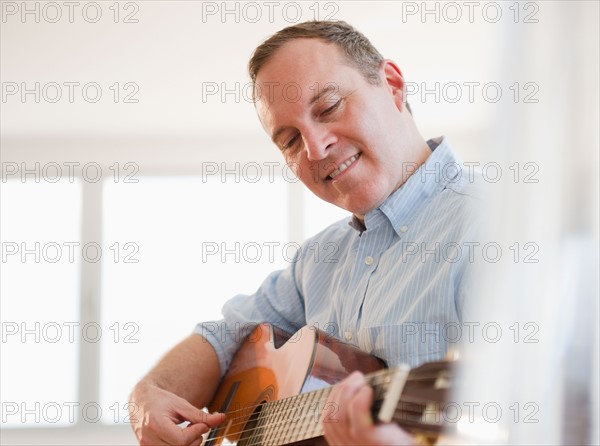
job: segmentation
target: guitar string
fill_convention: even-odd
[[[291,429],[287,428],[283,436],[273,437],[274,433],[272,427],[279,425],[283,422],[288,422],[285,419],[280,422],[273,423],[268,421],[263,425],[260,424],[264,419],[275,418],[277,414],[281,414],[282,411],[277,411],[273,414],[269,413],[263,417],[261,411],[256,419],[256,427],[242,431],[237,434],[254,431],[248,440],[248,446],[253,446],[259,444],[263,445],[280,444],[289,444],[291,441],[296,442],[313,438],[316,436],[322,435],[323,425],[320,419],[312,425],[312,432],[310,425],[304,422],[311,418],[308,411],[305,412],[306,407],[314,406],[314,397],[315,391],[300,395],[307,399],[298,414],[300,418],[300,423],[296,424]],[[368,375],[367,380],[371,386],[378,386],[383,383],[375,377]],[[383,370],[379,375],[386,375],[383,384],[390,384],[387,376],[391,375],[390,370]],[[424,376],[413,377],[410,381],[422,380]],[[402,409],[396,409],[393,418],[397,419],[398,411],[402,412]],[[416,423],[421,425],[421,430],[426,431],[425,427],[427,423]],[[321,396],[317,403],[318,404],[328,400]],[[375,397],[375,403],[383,401],[383,399]],[[437,373],[435,376],[428,376],[430,380],[439,376]],[[298,403],[295,407],[289,410],[297,410]],[[329,388],[319,390],[324,391],[331,390]],[[261,431],[265,431],[262,435],[258,435]],[[320,421],[321,431],[318,430]],[[288,408],[282,412],[289,412]],[[323,396],[327,397],[327,393]],[[306,435],[310,432],[309,436]]]
[[[386,379],[392,375],[395,369],[385,369],[370,374],[366,376],[367,383],[372,386],[378,386],[386,383]],[[270,401],[262,404],[272,404],[278,401],[282,402],[288,400],[295,399],[302,395],[306,395],[313,392],[304,393],[297,395],[295,395],[277,400]],[[250,408],[246,407],[244,408],[238,409],[231,411],[227,411],[226,414],[234,414],[238,412],[246,411]],[[410,376],[407,379],[407,381],[415,381],[421,378]],[[338,386],[336,384],[326,389],[332,388]],[[317,392],[324,389],[319,389],[314,392]],[[260,406],[258,405],[253,408]],[[379,380],[378,378],[383,378]]]
[[[309,392],[263,403],[254,406],[250,406],[230,411],[224,412],[229,417],[238,413],[239,412],[248,412],[250,411],[254,412],[258,407],[263,406],[263,409],[271,410],[276,403],[283,405],[292,401],[293,400],[301,400],[306,395],[321,392],[325,390],[329,391],[337,385],[325,388],[324,388]],[[390,383],[385,376],[383,380],[374,380],[368,384],[377,388],[379,388],[383,385]],[[297,403],[295,406],[290,408],[286,406],[283,410],[277,410],[269,413],[269,416],[273,416],[299,408]],[[243,416],[249,414],[241,414]],[[378,400],[374,402],[380,402]]]
[[[290,422],[284,419],[274,423],[273,422],[243,430],[234,433],[236,436],[241,435],[252,432],[256,433],[267,428],[272,429],[283,424],[289,424]],[[313,417],[315,415],[308,413],[299,416],[304,420],[308,419]],[[232,425],[226,425],[229,430],[232,426],[243,425],[247,424],[248,420],[240,423],[236,423]],[[211,440],[218,440],[226,438],[225,434],[215,437],[211,438]],[[314,402],[319,403],[326,402],[328,398],[322,398]],[[291,438],[291,435],[286,433],[285,436]],[[286,412],[286,410],[279,412],[281,414]],[[253,444],[248,442],[249,446]],[[306,422],[302,424],[305,426]]]
[[[277,422],[268,422],[259,426],[260,420],[264,421],[267,418],[274,418],[279,415],[285,415],[299,409],[298,404],[294,407],[287,407],[284,400],[291,400],[299,396],[295,396],[275,401],[276,402],[282,402],[283,408],[275,411],[270,412],[264,416],[262,411],[255,420],[246,420],[230,425],[226,425],[228,429],[246,424],[250,421],[255,421],[257,426],[237,432],[236,435],[241,435],[245,433],[267,429],[271,429],[280,425],[290,423],[287,417]],[[294,422],[294,427],[301,426],[297,433],[293,428],[291,433],[285,433],[286,437],[292,438],[294,435],[303,434],[300,430],[306,427],[305,420],[314,416],[309,410],[304,414],[304,409],[327,402],[328,396],[332,387],[317,390],[315,393],[326,393],[317,400],[301,406],[297,418]],[[374,380],[370,384],[374,386],[379,386],[382,384],[389,384],[389,381],[378,381]],[[382,402],[384,398],[375,398],[374,404]],[[302,394],[300,396],[311,395],[313,392]],[[220,436],[212,439],[217,439],[224,438],[224,436]]]
[[[258,444],[263,445],[267,445],[273,443],[289,444],[291,439],[297,436],[301,436],[296,441],[305,437],[308,432],[308,428],[311,425],[304,422],[310,418],[310,410],[305,413],[301,411],[297,420],[295,420],[291,429],[287,428],[283,436],[277,436],[272,428],[283,423],[290,425],[285,419],[275,423],[267,423],[263,425],[257,425],[253,430],[255,431],[251,437],[252,441],[248,443],[248,446],[253,446]],[[275,434],[274,438],[266,439],[265,435],[259,435],[263,430],[268,429],[267,435],[273,436]],[[322,398],[316,401],[317,404],[322,401],[326,401],[326,398]],[[318,422],[314,424],[318,426]],[[313,434],[315,433],[313,428]]]
[[[258,424],[255,427],[236,432],[236,435],[241,435],[245,433],[268,429],[290,422],[285,418],[278,422],[271,422],[258,426],[261,420],[265,420],[267,416],[271,418],[298,410],[298,404],[294,407],[289,407],[284,403],[305,395],[311,395],[313,392],[302,394],[258,405],[252,408],[253,410],[262,405],[269,405],[274,403],[278,403],[285,407],[281,410],[272,411],[263,416],[263,408],[254,421]],[[372,386],[379,386],[382,384],[389,384],[389,380],[385,380],[392,374],[393,369],[386,369],[367,375],[367,381]],[[303,420],[307,419],[308,415],[313,416],[309,411],[304,415],[303,409],[319,403],[326,402],[329,392],[334,386],[314,391],[317,393],[326,391],[325,397],[313,402],[309,405],[302,406],[298,416]],[[251,419],[246,420],[226,426],[229,428],[240,425],[246,425]],[[295,432],[293,428],[291,433],[284,434],[290,438],[298,434],[304,434],[301,432]],[[247,411],[251,408],[245,408],[234,411],[228,412],[225,415],[230,415],[237,412],[243,411]],[[420,376],[407,379],[411,381],[421,380],[425,377]],[[296,420],[293,425],[297,426],[302,424],[299,430],[305,427],[306,422],[296,424]],[[374,404],[384,401],[382,398],[376,398]],[[211,438],[211,440],[217,440],[226,437],[222,436]],[[379,381],[378,378],[385,378]],[[395,413],[399,411],[396,408]],[[438,375],[430,377],[434,378]]]
[[[284,398],[277,400],[270,401],[253,406],[249,406],[239,409],[225,412],[229,416],[237,414],[239,412],[247,412],[250,410],[254,411],[257,407],[262,406],[268,408],[276,403],[283,404],[287,401],[297,399],[302,396],[311,394],[313,391],[309,392]],[[368,381],[368,384],[374,387],[382,386],[382,384],[386,384],[390,381],[386,381],[387,377],[378,376],[379,379],[381,377],[385,379],[381,380],[373,379],[372,381]],[[422,377],[409,377],[406,381],[415,381],[422,380]],[[336,385],[330,387],[321,389],[315,391],[313,392],[318,392],[326,389],[330,389],[336,386]],[[276,414],[279,412],[273,412]]]
[[[250,410],[255,411],[258,407],[263,406],[263,408],[257,417],[256,421],[258,422],[265,417],[264,412],[269,411],[267,416],[273,417],[292,411],[297,410],[300,403],[296,403],[293,407],[289,407],[289,402],[293,400],[301,401],[301,397],[312,394],[314,392],[309,392],[303,394],[292,396],[278,400],[271,401],[254,406],[250,406],[232,411],[226,412],[229,418],[239,412],[249,412]],[[381,374],[377,376],[370,376],[373,378],[368,383],[376,388],[375,390],[383,384],[388,384],[389,380],[387,379],[390,374],[388,373],[386,377]],[[282,409],[272,410],[275,406],[276,403],[282,406]],[[237,424],[244,424],[248,421],[243,421],[239,423],[235,423],[231,426],[237,426]],[[317,390],[316,392],[322,391],[326,389],[330,389],[336,386]],[[375,403],[383,401],[380,399],[376,399]],[[248,414],[244,414],[241,416],[248,416]],[[413,381],[416,379],[407,379]],[[383,380],[376,378],[384,378]]]
[[[301,412],[298,416],[297,422],[294,422],[294,427],[291,432],[286,432],[278,438],[273,439],[279,442],[284,441],[290,440],[298,435],[303,436],[308,432],[307,427],[313,425],[313,435],[320,424],[322,430],[323,424],[320,416],[316,423],[307,424],[305,421],[315,416],[309,411],[305,413]],[[256,434],[267,429],[272,429],[284,424],[289,425],[289,421],[285,419],[275,422],[268,422],[265,424],[242,430],[238,432],[233,432],[237,436],[241,436],[248,433]],[[228,430],[233,426],[248,424],[248,419],[246,421],[227,426]],[[211,438],[211,440],[218,440],[226,438],[225,434]],[[326,396],[313,403],[323,403],[327,401],[327,395],[323,395]],[[294,408],[276,412],[280,414],[288,412]],[[293,441],[298,441],[309,438],[298,438]],[[247,442],[248,446],[259,443]],[[258,437],[259,442],[264,440],[262,436]],[[382,399],[376,399],[376,403],[384,400]],[[425,426],[431,423],[420,423]],[[397,419],[396,412],[393,420]],[[254,420],[258,424],[260,420]],[[264,444],[270,444],[268,441]],[[295,429],[297,425],[299,428]],[[272,433],[272,431],[267,433]]]

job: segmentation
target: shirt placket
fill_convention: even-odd
[[[391,228],[384,228],[380,227],[373,231],[365,231],[360,238],[354,264],[354,273],[351,278],[349,290],[351,290],[351,304],[347,306],[344,319],[345,324],[343,336],[346,341],[357,344],[356,334],[359,328],[362,315],[362,306],[369,290],[369,285],[371,278],[377,267],[382,254],[391,241],[392,234]]]

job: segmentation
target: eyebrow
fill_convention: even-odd
[[[335,84],[330,82],[317,94],[313,96],[308,105],[312,105],[326,95],[336,91],[339,91],[339,87]],[[276,130],[271,139],[273,143],[277,144],[277,140],[280,136],[285,130],[285,127],[281,127]]]

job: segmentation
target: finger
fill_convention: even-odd
[[[190,424],[186,427],[183,427],[177,424],[169,417],[164,417],[156,432],[160,440],[170,445],[189,445],[195,442],[202,437],[202,435],[210,429],[203,423]]]
[[[204,419],[203,423],[212,428],[217,426],[225,421],[226,417],[225,413],[220,413],[216,412],[211,414],[208,413],[204,413]]]
[[[384,445],[396,445],[418,446],[420,443],[410,434],[398,426],[392,423],[384,424],[377,427],[378,432],[377,433],[379,444]]]
[[[182,444],[188,445],[192,445],[201,443],[203,434],[207,432],[210,429],[203,422],[198,424],[192,424],[183,429],[181,433],[182,435]]]
[[[201,438],[189,444],[189,446],[201,446],[204,440],[204,437],[201,437]]]
[[[163,415],[156,419],[151,419],[151,423],[147,426],[160,440],[166,444],[183,444],[188,445],[197,441],[206,432],[212,427],[223,421],[225,417],[223,414],[210,414],[197,408],[182,398],[176,398],[172,407],[169,413]],[[178,425],[183,421],[189,421],[191,424],[184,428]]]
[[[162,433],[155,430],[151,431],[148,429],[144,429],[138,439],[140,446],[156,446],[154,445],[160,446],[172,444],[165,440],[161,437]]]
[[[225,414],[216,412],[212,414],[200,410],[198,413],[191,413],[184,417],[193,425],[202,424],[210,428],[214,427],[222,423],[226,418]]]
[[[160,441],[165,442],[158,444],[179,445],[191,445],[195,443],[201,443],[202,435],[209,430],[207,426],[201,423],[199,424],[190,425],[184,428],[178,425],[174,425],[170,422],[171,424],[167,426],[159,433]]]
[[[364,383],[364,376],[359,372],[354,372],[333,388],[328,401],[342,405],[351,399]]]
[[[192,445],[201,441],[203,434],[222,423],[225,419],[225,415],[221,413],[217,413],[211,414],[201,411],[202,413],[197,419],[198,421],[189,425],[182,430],[184,444],[188,444]]]
[[[154,417],[152,413],[144,413],[143,421],[135,430],[139,442],[141,446],[160,445],[160,446],[169,444],[169,442],[162,438],[163,436],[162,432],[166,428],[162,427],[164,423],[162,418]]]
[[[324,420],[323,424],[326,437],[330,444],[344,444],[350,428],[348,417],[348,405],[356,393],[364,384],[364,376],[359,372],[353,372],[333,389],[328,402],[336,408],[335,421],[331,420]]]
[[[412,446],[417,444],[414,437],[393,423],[388,423],[375,425],[372,418],[370,410],[372,404],[373,394],[373,390],[368,386],[363,386],[349,405],[350,437],[345,443],[363,444],[392,445],[408,445]]]
[[[373,420],[371,416],[370,410],[372,403],[373,392],[371,387],[367,385],[363,385],[348,404],[348,416],[350,423],[352,429],[359,432],[363,432],[369,429],[373,426]]]
[[[170,446],[170,444],[163,441],[160,438],[156,437],[151,438],[153,439],[148,439],[144,438],[140,440],[139,441],[140,446]]]
[[[157,436],[147,431],[142,433],[138,438],[140,446],[168,446],[169,444],[161,439]]]

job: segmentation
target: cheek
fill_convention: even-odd
[[[300,165],[298,163],[294,162],[286,162],[286,164],[287,168],[291,171],[296,178],[302,178],[302,169]]]
[[[316,167],[309,162],[305,160],[300,161],[288,164],[290,171],[307,187],[312,190],[314,190],[319,187],[319,183],[315,177],[315,171]]]

